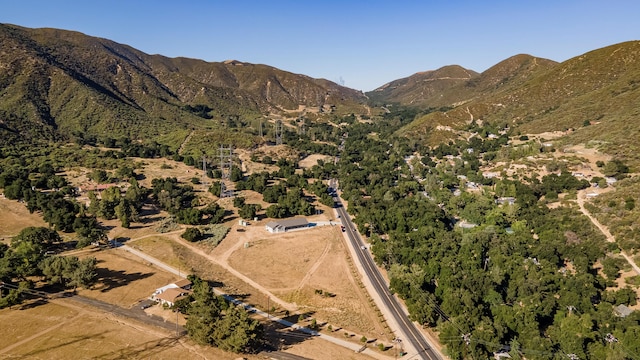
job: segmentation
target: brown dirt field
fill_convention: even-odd
[[[363,354],[358,354],[351,350],[340,347],[335,345],[327,346],[328,342],[320,339],[310,338],[303,343],[304,346],[293,346],[283,351],[311,359],[329,359],[352,360],[357,360],[372,359],[368,356]],[[388,354],[390,360],[393,353]]]
[[[172,240],[177,234],[169,235],[165,234],[131,241],[128,245],[137,248],[169,264],[182,264],[182,268],[193,268],[199,275],[209,279],[213,279],[224,283],[223,291],[241,294],[252,294],[244,300],[253,303],[259,303],[264,302],[264,297],[246,284],[234,277],[219,266],[193,253],[188,249]],[[309,339],[289,347],[285,351],[314,359],[324,358],[331,359],[366,359],[370,357],[359,354],[355,354],[351,351],[330,343],[315,339]],[[146,311],[173,321],[172,315],[158,306],[154,306]],[[167,274],[169,281],[164,282],[160,281],[157,285],[143,287],[153,289],[175,280],[174,276]],[[206,357],[212,359],[236,359],[237,357],[224,357],[220,356]],[[135,294],[129,294],[129,298],[135,303],[137,299]],[[335,298],[349,301],[342,293]],[[102,295],[101,300],[111,302],[108,296]],[[320,310],[314,315],[321,323]],[[324,284],[327,291],[333,291],[329,284]],[[137,281],[138,287],[143,286],[142,281]],[[147,293],[141,290],[140,294],[146,297]],[[122,301],[123,306],[128,306],[127,301]],[[333,322],[333,327],[338,328],[337,322]],[[354,338],[356,343],[360,336],[360,334]],[[117,299],[119,294],[114,293],[112,295]],[[352,331],[357,328],[353,326],[348,328]],[[113,249],[108,251],[116,252],[120,250]],[[309,288],[308,293],[312,294],[313,290]],[[305,311],[313,311],[309,307]],[[329,312],[336,311],[336,309],[330,309]],[[343,332],[335,332],[338,336]],[[331,283],[331,277],[326,281]],[[265,303],[261,308],[267,308]],[[370,339],[375,335],[368,335]],[[356,302],[362,301],[356,298]],[[133,256],[124,252],[128,256]],[[165,352],[161,352],[163,357]]]
[[[329,161],[334,157],[325,155],[317,154],[313,154],[299,161],[298,166],[302,168],[307,169],[312,167],[317,164],[318,159],[319,160],[324,160],[325,162]]]
[[[136,169],[136,173],[141,173],[145,175],[145,179],[138,182],[146,187],[151,188],[151,181],[155,178],[161,178],[174,177],[187,184],[191,184],[191,178],[195,177],[202,178],[203,174],[201,160],[199,158],[200,164],[199,168],[188,166],[181,162],[178,162],[166,159],[142,159],[138,163],[142,165],[142,169]],[[161,168],[163,164],[169,165],[172,168],[165,169]],[[196,184],[193,188],[197,188]]]
[[[118,305],[122,307],[129,308],[140,300],[147,298],[158,288],[173,282],[179,279],[176,275],[170,274],[147,263],[143,260],[125,251],[117,249],[110,249],[85,253],[79,256],[94,257],[98,260],[97,269],[99,280],[91,289],[78,289],[79,294],[90,298],[94,298],[105,302]]]
[[[17,235],[23,228],[31,226],[40,226],[47,227],[47,224],[38,213],[30,214],[24,203],[13,200],[6,199],[4,195],[0,195],[0,239],[8,238]]]
[[[51,327],[59,323],[60,319],[71,318],[77,315],[78,311],[62,306],[50,303],[42,306],[35,306],[29,309],[25,309],[29,306],[23,306],[24,310],[20,309],[19,306],[15,306],[11,309],[6,308],[0,310],[0,317],[2,320],[2,328],[3,336],[0,337],[0,350],[30,337],[39,330]]]
[[[248,295],[245,301],[255,304],[260,302],[264,297],[258,291],[239,279],[219,265],[195,253],[184,245],[177,239],[178,235],[164,235],[131,241],[128,245],[133,247],[170,265],[187,272],[196,274],[202,278],[214,281],[222,285],[218,288],[227,293]]]
[[[70,300],[60,299],[53,303],[48,303],[25,310],[0,309],[0,316],[6,324],[3,328],[3,336],[0,342],[0,354],[3,358],[56,359],[82,358],[103,359],[163,359],[196,358],[230,360],[237,359],[238,355],[228,353],[212,348],[198,346],[183,338],[177,340],[164,331],[111,315],[88,307],[72,304]],[[259,359],[259,356],[244,356],[252,360]]]
[[[233,229],[211,255],[222,261],[228,260],[229,265],[258,283],[280,298],[297,306],[301,311],[313,312],[318,321],[331,323],[334,328],[344,328],[371,338],[379,337],[385,330],[360,283],[359,278],[351,264],[338,226],[320,226],[315,229],[297,231],[281,234],[271,234],[264,229],[264,225],[272,219],[264,219],[247,227],[244,232],[238,232]],[[327,208],[324,214],[306,218],[310,221],[327,221],[334,216],[333,212]],[[316,294],[314,290],[322,290],[337,295],[334,297],[326,297]],[[249,243],[250,247],[244,248],[244,243]],[[266,301],[260,298],[260,304]]]
[[[325,250],[330,244],[329,234],[325,228],[304,231],[304,237],[300,236],[301,232],[292,232],[281,234],[271,234],[265,231],[264,237],[251,239],[249,248],[240,248],[231,255],[228,260],[231,266],[269,289],[291,288],[295,289],[316,262],[322,258]],[[287,254],[287,260],[283,262],[283,254]]]

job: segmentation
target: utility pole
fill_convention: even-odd
[[[282,145],[283,142],[282,138],[283,134],[283,124],[281,120],[276,120],[275,125],[275,135],[276,145]]]
[[[204,189],[205,193],[207,191],[206,180],[207,173],[206,162],[206,157],[207,156],[203,155],[202,160],[203,167],[203,171],[202,182]]]
[[[178,316],[178,310],[176,307],[176,337],[179,337],[179,333]]]

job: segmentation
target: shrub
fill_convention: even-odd
[[[183,238],[188,241],[193,242],[199,240],[202,236],[202,234],[199,229],[194,227],[190,227],[185,230],[185,232],[180,236]]]

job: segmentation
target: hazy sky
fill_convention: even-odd
[[[343,81],[345,86],[364,91],[372,90],[390,81],[409,76],[420,71],[433,70],[446,65],[455,64],[480,72],[513,55],[521,53],[562,61],[594,49],[624,41],[640,39],[640,0],[468,0],[394,0],[341,0],[242,1],[238,0],[147,1],[0,0],[0,22],[29,27],[51,27],[72,30],[130,45],[149,54],[160,54],[171,57],[183,56],[211,61],[237,60],[270,65],[284,70],[339,82]]]

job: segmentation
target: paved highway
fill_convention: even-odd
[[[372,284],[379,297],[387,308],[389,313],[394,317],[396,323],[401,327],[400,331],[404,338],[400,339],[405,343],[409,343],[412,347],[418,351],[418,354],[408,354],[412,359],[417,358],[428,360],[439,360],[443,358],[435,351],[431,347],[422,334],[408,318],[395,297],[391,295],[388,289],[388,285],[375,264],[371,255],[367,249],[363,249],[364,244],[356,228],[342,204],[341,200],[336,193],[333,198],[336,203],[336,210],[342,222],[344,229],[357,256],[357,260],[361,265]],[[330,181],[331,190],[335,189],[335,180]]]

